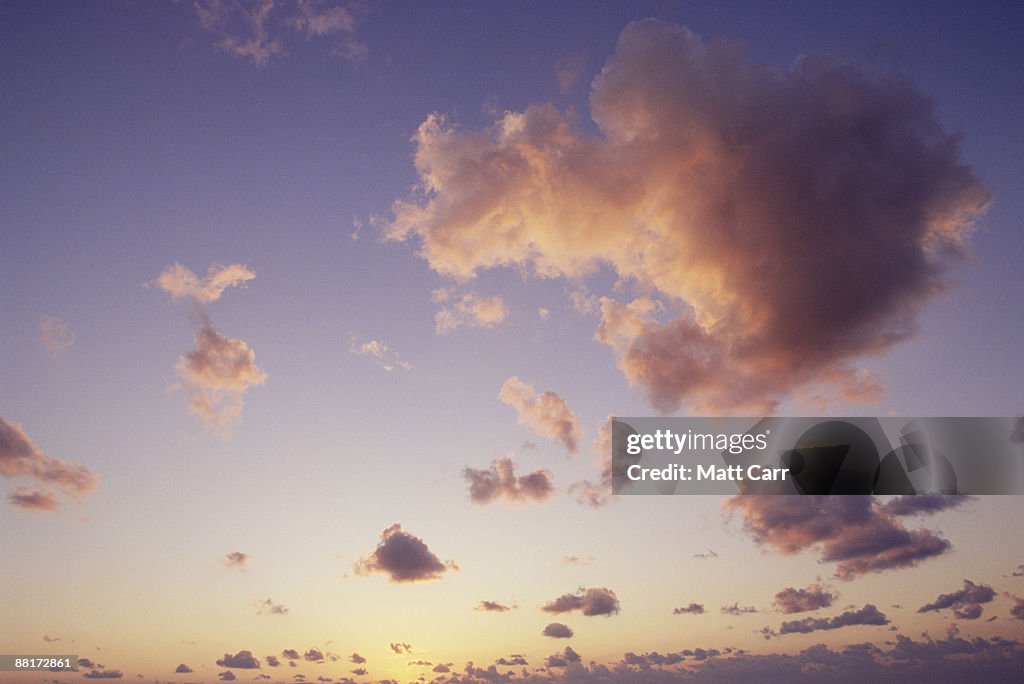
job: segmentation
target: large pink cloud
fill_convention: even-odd
[[[669,412],[684,404],[703,410],[771,410],[783,394],[800,389],[811,397],[820,385],[850,400],[877,400],[880,388],[876,377],[854,367],[860,357],[880,353],[913,334],[921,308],[946,288],[948,266],[966,251],[969,233],[989,202],[989,193],[961,161],[958,140],[938,123],[932,103],[910,82],[831,57],[800,57],[787,71],[751,62],[736,45],[723,41],[705,42],[687,29],[655,20],[630,23],[591,87],[590,106],[597,133],[589,133],[551,103],[503,113],[487,130],[463,130],[441,114],[428,115],[414,137],[418,184],[414,196],[395,202],[385,235],[392,240],[416,240],[423,258],[441,275],[463,282],[490,268],[509,267],[540,278],[565,277],[580,283],[603,267],[618,275],[618,288],[604,293],[598,339],[612,348],[627,379],[643,387],[654,405]]]

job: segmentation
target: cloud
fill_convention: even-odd
[[[119,670],[93,670],[82,675],[85,679],[118,679],[123,678],[123,672]]]
[[[581,661],[581,658],[571,647],[567,646],[562,652],[554,654],[545,659],[545,664],[547,668],[564,668]]]
[[[394,642],[389,644],[389,648],[396,654],[403,654],[411,652],[412,648],[411,644],[400,642]]]
[[[45,642],[49,642],[49,643],[62,641],[62,639],[58,637],[51,637],[47,634],[45,634],[42,638]]]
[[[267,375],[255,365],[255,354],[244,341],[223,336],[207,322],[195,335],[195,350],[182,354],[176,366],[180,381],[172,389],[183,388],[189,396],[189,410],[201,418],[208,427],[227,430],[239,422],[244,404],[244,395],[249,389],[266,383]]]
[[[54,494],[49,490],[24,487],[19,486],[8,497],[9,502],[13,505],[24,510],[54,512],[58,511],[60,507],[60,503]]]
[[[483,328],[491,328],[503,322],[507,314],[503,299],[497,296],[481,297],[473,293],[467,293],[454,300],[452,290],[445,288],[433,291],[432,298],[435,303],[444,304],[435,315],[435,332],[440,336],[464,327]]]
[[[1024,576],[1024,563],[1016,567],[1018,568],[1011,573],[1013,577],[1020,577]]]
[[[46,315],[40,319],[38,325],[40,341],[50,354],[56,357],[68,352],[75,343],[76,336],[58,316]]]
[[[216,659],[216,665],[227,668],[250,669],[257,669],[261,666],[259,659],[253,656],[252,652],[248,650],[242,650],[233,655],[225,653],[222,659]]]
[[[1010,610],[1010,614],[1013,619],[1024,620],[1024,599],[1007,593],[1003,594],[1012,599],[1014,603]]]
[[[789,614],[811,611],[831,606],[834,600],[838,598],[838,594],[819,584],[812,584],[806,588],[798,589],[790,587],[785,588],[776,593],[773,603],[774,608],[782,613]]]
[[[571,638],[574,634],[573,630],[565,624],[554,622],[550,623],[543,629],[542,634],[544,636],[555,638]]]
[[[586,67],[586,55],[582,53],[576,53],[560,59],[556,66],[556,76],[560,93],[567,93],[574,89],[579,82]]]
[[[303,654],[303,659],[309,662],[325,662],[325,656],[320,650],[315,648],[311,648]]]
[[[578,452],[578,445],[582,432],[577,418],[563,398],[553,391],[546,391],[538,395],[534,387],[522,381],[515,375],[505,381],[499,393],[499,400],[515,409],[518,423],[530,429],[534,434],[560,441],[573,456]]]
[[[218,673],[218,678],[222,681],[235,681],[237,678],[235,674],[229,670]]]
[[[440,663],[432,668],[432,671],[436,673],[450,673],[452,663]]]
[[[528,666],[528,662],[522,654],[511,654],[508,658],[502,657],[495,661],[495,665],[508,667],[523,666]]]
[[[367,659],[359,654],[353,651],[349,659],[352,663],[361,665],[366,663]]]
[[[194,673],[193,669],[186,664],[182,663],[177,666],[174,673]]]
[[[966,495],[921,494],[913,495],[899,496],[885,503],[881,507],[884,512],[896,516],[928,515],[955,508],[974,498]]]
[[[907,530],[897,518],[887,513],[869,496],[770,496],[740,495],[724,500],[723,507],[727,510],[740,512],[744,519],[744,529],[759,545],[771,547],[784,554],[794,554],[809,548],[816,548],[823,562],[837,562],[835,577],[849,581],[861,575],[912,566],[923,560],[943,554],[950,549],[950,543],[928,529]]]
[[[349,352],[356,355],[369,356],[384,370],[390,372],[397,368],[405,370],[412,370],[412,365],[401,359],[399,354],[391,349],[387,344],[374,340],[359,343],[354,336],[350,336]]]
[[[391,582],[400,583],[440,579],[444,572],[459,569],[453,561],[441,561],[420,538],[403,531],[400,524],[394,524],[381,532],[381,539],[373,553],[357,561],[352,568],[357,574],[364,575],[374,572],[387,573]]]
[[[201,27],[215,36],[217,48],[231,55],[249,60],[258,67],[264,67],[272,58],[286,56],[285,44],[293,37],[300,37],[307,42],[316,41],[324,42],[330,55],[341,57],[354,64],[363,61],[369,52],[367,46],[357,39],[356,32],[361,4],[353,2],[334,2],[330,0],[259,0],[248,2],[241,0],[196,0],[194,8]]]
[[[232,551],[225,555],[224,565],[230,568],[235,568],[244,569],[250,559],[250,555],[244,552],[238,551]]]
[[[677,607],[673,610],[673,615],[688,614],[703,614],[706,612],[703,604],[692,603],[687,606]]]
[[[463,476],[469,484],[470,498],[473,503],[486,504],[502,499],[511,503],[533,502],[541,503],[547,500],[554,493],[553,476],[549,470],[541,469],[519,476],[515,475],[515,465],[511,455],[495,459],[487,469],[476,469],[468,467],[463,469]]]
[[[796,633],[809,633],[817,631],[833,630],[844,627],[858,625],[873,625],[878,626],[890,624],[890,620],[872,604],[866,604],[862,609],[847,611],[837,616],[829,618],[813,618],[809,617],[799,620],[783,622],[777,632],[769,631],[763,631],[765,638],[781,635]]]
[[[697,553],[693,554],[693,558],[704,559],[704,560],[717,558],[720,556],[715,552],[709,548],[707,552]]]
[[[948,609],[952,609],[956,618],[960,619],[971,620],[979,618],[983,611],[981,604],[991,602],[997,594],[990,586],[983,584],[977,584],[964,578],[962,589],[948,594],[942,594],[934,602],[928,603],[918,609],[917,613],[923,613]]]
[[[721,606],[719,613],[737,616],[745,614],[751,614],[756,613],[759,611],[753,606],[740,607],[737,602],[732,603],[734,604]]]
[[[260,615],[264,614],[271,615],[284,615],[288,613],[288,608],[280,604],[276,604],[268,597],[267,599],[261,602],[257,602],[257,614]]]
[[[189,299],[200,304],[208,304],[219,299],[226,289],[243,285],[256,277],[256,273],[247,266],[240,264],[233,264],[226,266],[215,264],[211,265],[205,278],[200,279],[188,268],[178,263],[165,268],[153,283],[176,299]]]
[[[592,556],[583,557],[575,556],[567,556],[562,558],[562,562],[568,565],[583,566],[588,566],[593,564],[596,559]]]
[[[98,669],[102,668],[102,665],[98,665],[94,663],[94,662],[87,658],[79,658],[77,661],[78,666],[88,669]]]
[[[620,609],[620,604],[614,591],[606,588],[582,588],[574,594],[565,594],[543,606],[542,611],[559,614],[576,610],[580,610],[584,616],[610,616],[618,613]]]
[[[286,649],[281,652],[282,657],[288,660],[297,660],[301,658],[301,657],[297,650],[293,649]]]
[[[568,490],[570,495],[574,497],[577,503],[595,508],[602,508],[613,501],[612,474],[612,462],[610,457],[604,457],[600,459],[598,481],[594,482],[588,479],[581,480],[571,484]]]
[[[19,424],[0,417],[0,475],[11,478],[28,478],[45,485],[57,487],[70,497],[74,498],[94,490],[100,480],[87,468],[79,464],[62,461],[46,454],[34,444]],[[54,495],[47,487],[39,488],[18,487],[8,498],[11,503],[24,509],[44,511],[55,511],[59,506]]]
[[[493,601],[485,600],[481,600],[474,610],[485,612],[507,612],[515,608]]]
[[[265,657],[266,664],[270,667],[277,667],[281,665],[280,661],[277,656],[269,655]]]
[[[750,61],[738,46],[722,39],[707,43],[686,28],[652,19],[630,23],[590,88],[590,114],[598,130],[592,135],[549,102],[503,113],[485,130],[462,129],[437,112],[428,116],[413,137],[418,184],[412,196],[395,202],[384,235],[393,241],[417,241],[421,257],[441,275],[466,282],[485,270],[509,266],[535,278],[565,277],[577,283],[607,267],[622,291],[631,286],[648,301],[603,298],[598,340],[610,347],[629,382],[642,386],[655,407],[671,413],[684,404],[707,411],[770,410],[791,390],[822,385],[851,399],[878,396],[869,379],[851,365],[862,356],[883,353],[913,334],[923,307],[946,289],[949,266],[965,253],[974,222],[986,210],[991,194],[960,159],[959,138],[942,129],[932,104],[909,80],[825,55],[800,56],[787,71]]]

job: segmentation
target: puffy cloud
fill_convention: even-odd
[[[250,558],[250,555],[244,552],[238,551],[232,551],[225,555],[224,565],[230,568],[235,568],[244,569]]]
[[[473,293],[466,293],[456,299],[450,289],[444,288],[433,291],[433,302],[443,304],[435,316],[435,332],[439,335],[443,335],[463,327],[491,328],[503,322],[507,314],[503,299],[497,296],[481,297]]]
[[[200,417],[209,427],[227,430],[240,421],[245,393],[251,388],[266,383],[267,375],[255,365],[255,354],[244,341],[223,336],[207,322],[195,335],[195,349],[182,355],[176,366],[180,381],[173,389],[183,388],[189,396],[189,410]]]
[[[522,475],[516,476],[514,462],[510,455],[494,460],[488,469],[463,468],[463,475],[469,484],[470,498],[473,503],[484,504],[501,499],[514,503],[529,501],[540,503],[545,501],[554,493],[553,476],[549,470],[541,469]]]
[[[46,485],[55,486],[73,498],[93,490],[98,485],[98,478],[89,469],[79,464],[62,461],[46,454],[34,444],[18,423],[10,422],[0,416],[0,475],[12,478],[29,478]],[[11,503],[24,509],[46,511],[53,511],[60,508],[54,494],[47,488],[35,488],[19,487],[8,497]]]
[[[412,365],[401,359],[399,354],[391,349],[387,344],[374,340],[359,343],[354,336],[350,336],[349,352],[356,355],[369,356],[384,370],[389,372],[399,368],[405,370],[412,370]]]
[[[229,670],[221,672],[218,675],[219,680],[224,681],[235,681],[237,678],[235,674]]]
[[[563,668],[575,663],[579,663],[581,658],[571,647],[567,646],[561,653],[554,654],[545,659],[545,664],[547,668]]]
[[[565,594],[555,599],[542,607],[543,611],[557,614],[579,610],[586,616],[610,616],[619,612],[620,604],[614,591],[606,588],[582,588],[574,594]]]
[[[325,658],[324,654],[318,649],[312,648],[303,653],[303,659],[309,662],[324,662]]]
[[[288,660],[297,660],[301,658],[301,656],[296,649],[286,649],[281,652],[282,657]]]
[[[522,381],[515,375],[506,380],[499,393],[499,400],[515,409],[518,422],[538,435],[559,441],[573,454],[577,453],[582,431],[578,419],[561,396],[550,390],[537,394],[533,386]]]
[[[932,103],[909,81],[831,57],[803,56],[786,71],[752,62],[732,42],[705,42],[687,29],[652,19],[629,24],[591,87],[590,108],[599,132],[590,135],[551,104],[536,104],[520,112],[505,112],[486,130],[461,130],[436,113],[427,117],[413,138],[419,183],[413,197],[395,202],[385,236],[398,241],[417,239],[421,256],[441,275],[466,281],[487,268],[512,267],[540,278],[564,276],[579,282],[605,266],[648,298],[639,307],[605,298],[598,339],[612,348],[627,379],[644,387],[653,405],[669,413],[684,403],[703,410],[772,410],[783,393],[823,383],[852,398],[877,396],[871,381],[849,366],[859,357],[883,352],[913,334],[921,308],[945,289],[948,266],[964,253],[975,220],[984,212],[991,196],[961,159],[958,137],[943,130]]]
[[[948,594],[942,594],[936,600],[921,607],[917,612],[922,613],[947,609],[952,609],[956,618],[970,620],[979,618],[983,611],[981,604],[991,602],[997,594],[990,586],[983,584],[977,584],[964,578],[962,589]]]
[[[396,654],[402,654],[411,652],[412,648],[411,644],[406,643],[402,642],[394,642],[389,644],[389,648]]]
[[[481,600],[474,610],[485,612],[507,612],[515,608],[493,601],[485,600]]]
[[[744,530],[759,544],[769,546],[784,554],[794,554],[809,548],[818,548],[823,562],[837,562],[836,578],[850,580],[860,575],[916,565],[920,561],[945,553],[950,547],[949,542],[928,529],[907,530],[898,519],[887,513],[869,496],[770,496],[740,495],[725,500],[722,505],[728,510],[739,511],[744,519]]]
[[[240,264],[234,264],[223,266],[217,264],[211,265],[205,278],[199,278],[188,268],[178,263],[165,268],[153,283],[176,299],[190,299],[200,304],[207,304],[218,300],[227,288],[242,285],[256,277],[256,273],[247,266]]]
[[[788,614],[811,611],[831,606],[834,600],[838,598],[838,594],[819,584],[813,584],[808,587],[799,589],[790,587],[785,588],[776,593],[773,604],[776,609],[783,613]]]
[[[555,638],[571,638],[574,634],[573,629],[562,623],[552,622],[545,626],[542,632],[543,637],[544,636]]]
[[[280,604],[274,603],[269,597],[263,601],[256,603],[258,615],[266,614],[269,615],[284,615],[288,613],[288,608]]]
[[[350,657],[350,662],[360,665],[366,663],[367,659],[359,654],[355,652],[353,652]]]
[[[529,664],[525,657],[521,654],[511,654],[508,658],[502,657],[495,661],[495,665],[510,667],[519,666],[526,666]]]
[[[748,606],[740,607],[737,602],[732,603],[734,604],[721,606],[719,613],[737,616],[747,614],[757,613],[759,611],[753,606]]]
[[[281,665],[280,661],[277,656],[273,655],[269,655],[265,657],[266,664],[270,667],[277,667]]]
[[[889,514],[899,516],[922,515],[928,515],[957,507],[973,499],[973,497],[963,495],[922,494],[920,495],[909,495],[896,497],[882,505],[882,510]]]
[[[24,510],[54,512],[59,510],[60,506],[59,502],[55,495],[49,490],[24,487],[17,487],[8,497],[9,502],[13,505]]]
[[[183,664],[179,664],[175,670],[175,673],[194,673],[193,669],[186,664],[182,663]]]
[[[1010,594],[1004,594],[1014,601],[1014,605],[1011,607],[1010,612],[1012,618],[1020,620],[1024,620],[1024,599]]]
[[[374,572],[382,572],[388,574],[391,582],[402,583],[438,579],[448,570],[458,568],[453,561],[441,561],[420,538],[403,531],[400,524],[394,524],[381,532],[381,539],[374,552],[365,558],[358,560],[353,567],[357,574],[364,575]]]
[[[54,356],[59,356],[68,352],[74,344],[76,337],[63,320],[56,316],[50,315],[45,315],[40,320],[38,325],[40,341],[50,354]]]
[[[334,2],[330,0],[298,0],[292,1],[259,0],[252,2],[237,0],[197,0],[193,5],[201,27],[216,37],[216,47],[229,54],[252,61],[257,67],[264,67],[272,58],[286,55],[285,42],[294,35],[308,41],[313,40],[326,41],[329,53],[357,64],[368,55],[368,47],[356,38],[356,33],[360,4],[353,2]]]
[[[847,611],[837,616],[829,618],[813,618],[809,617],[798,620],[782,622],[778,632],[764,631],[765,639],[771,636],[795,633],[809,633],[817,631],[832,630],[844,627],[858,625],[888,625],[891,621],[872,604],[866,604],[862,609]]]
[[[226,652],[222,658],[216,660],[216,665],[227,668],[250,669],[256,669],[260,667],[260,662],[258,658],[254,657],[251,651],[247,650],[242,650],[233,655]]]
[[[364,676],[368,674],[367,668],[363,667],[359,667],[349,671],[353,674],[360,676]],[[329,679],[326,681],[330,681]]]
[[[451,667],[452,663],[440,663],[432,668],[432,671],[436,673],[448,673],[451,671]]]
[[[681,607],[676,607],[673,611],[673,615],[688,614],[702,614],[706,613],[704,605],[691,602],[689,605]]]

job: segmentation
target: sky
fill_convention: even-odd
[[[608,416],[719,415],[1019,416],[1024,409],[1022,183],[1022,11],[1008,3],[593,3],[430,3],[198,0],[194,2],[0,2],[0,488],[0,654],[75,654],[78,673],[3,673],[10,682],[136,681],[577,682],[960,680],[1013,681],[1024,667],[1024,502],[1018,497],[613,497],[608,480]]]

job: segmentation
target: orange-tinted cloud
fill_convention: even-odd
[[[503,322],[507,314],[503,299],[497,296],[482,297],[470,292],[456,298],[450,288],[441,288],[433,292],[432,297],[433,301],[442,305],[435,316],[435,332],[439,335],[443,335],[463,327],[490,328]]]
[[[24,510],[31,510],[53,512],[59,510],[60,506],[59,502],[55,495],[49,490],[24,487],[17,487],[14,492],[9,495],[8,499],[11,504]]]
[[[352,568],[359,575],[381,572],[388,575],[391,582],[402,583],[440,579],[446,571],[459,569],[453,561],[441,561],[420,538],[403,531],[399,523],[385,529],[381,534],[381,539],[373,553],[357,561]]]
[[[463,475],[470,486],[470,498],[473,503],[484,504],[501,499],[511,503],[518,503],[529,501],[540,503],[546,501],[554,492],[553,477],[550,471],[541,469],[522,475],[516,475],[514,462],[510,455],[493,460],[488,469],[475,469],[467,467],[463,469]]]
[[[618,613],[620,609],[619,601],[614,591],[606,588],[582,588],[574,594],[565,594],[544,605],[541,610],[551,613],[558,614],[579,610],[585,616],[610,616]]]
[[[75,343],[76,337],[64,321],[54,315],[45,315],[40,320],[38,325],[41,344],[54,356],[59,356],[68,352]]]
[[[889,514],[869,496],[770,496],[740,495],[724,500],[723,507],[727,510],[738,511],[744,517],[744,530],[759,544],[773,548],[784,554],[794,554],[809,548],[818,549],[822,562],[836,562],[836,578],[850,580],[861,575],[916,565],[920,561],[943,554],[950,549],[950,543],[929,529],[907,530],[899,519]]]
[[[30,439],[19,424],[0,417],[0,475],[13,478],[28,478],[48,486],[55,486],[73,498],[93,490],[98,484],[98,477],[84,466],[59,460],[42,452]],[[9,498],[12,503],[24,509],[47,511],[57,510],[59,505],[52,491],[46,488],[35,488],[19,487]]]
[[[581,431],[578,419],[561,396],[553,391],[547,391],[537,394],[533,386],[522,381],[515,375],[506,380],[499,393],[499,399],[516,410],[518,423],[530,429],[533,433],[559,441],[573,454],[577,454]]]
[[[218,300],[227,288],[242,285],[256,277],[256,273],[247,266],[240,264],[234,264],[223,266],[217,264],[211,265],[205,278],[200,279],[190,269],[178,263],[165,268],[153,283],[171,295],[172,299],[190,299],[200,304],[207,304]]]
[[[226,554],[224,562],[225,565],[230,568],[235,568],[244,569],[251,556],[245,552],[233,551]]]
[[[196,349],[181,355],[176,367],[181,382],[174,388],[181,387],[188,393],[190,411],[201,418],[207,426],[228,431],[239,422],[244,404],[244,395],[251,388],[266,383],[267,376],[255,363],[255,354],[244,341],[223,336],[208,323],[195,334]]]
[[[412,370],[412,365],[401,359],[399,354],[384,343],[376,340],[371,340],[360,343],[354,336],[350,336],[349,347],[349,352],[356,355],[370,357],[384,370],[389,372],[398,368],[405,370]]]
[[[787,587],[776,593],[773,602],[775,609],[783,613],[788,614],[811,611],[831,606],[833,601],[839,597],[837,593],[819,584],[813,584],[805,588],[799,588]]]
[[[563,276],[580,282],[606,266],[617,275],[621,293],[634,285],[640,301],[607,291],[598,339],[611,347],[626,378],[644,388],[655,407],[671,412],[683,404],[708,411],[772,410],[781,396],[798,388],[839,383],[850,398],[878,398],[878,384],[850,366],[861,356],[881,353],[913,334],[921,308],[945,288],[948,265],[964,252],[975,221],[985,210],[991,196],[960,158],[958,138],[943,130],[928,99],[906,80],[826,56],[804,56],[785,71],[753,62],[726,40],[707,43],[687,29],[655,20],[629,23],[592,86],[589,105],[599,133],[589,134],[551,104],[533,105],[520,112],[504,112],[488,130],[462,130],[437,113],[427,117],[414,136],[417,195],[394,203],[385,236],[393,240],[417,239],[421,254],[438,274],[464,281],[489,268],[512,267],[539,278]]]

